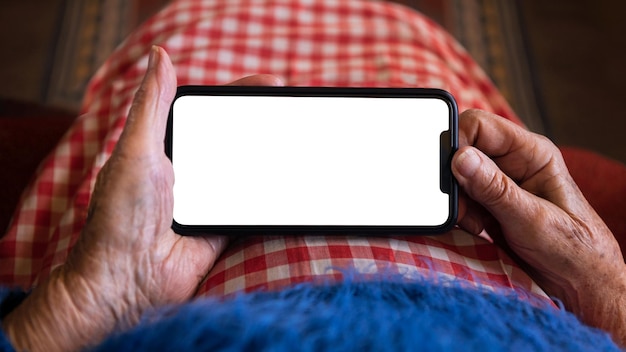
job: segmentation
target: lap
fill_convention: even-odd
[[[498,291],[514,291],[521,297],[531,296],[549,300],[544,292],[505,253],[492,243],[482,238],[470,235],[458,228],[442,235],[430,236],[358,237],[354,236],[307,236],[253,237],[234,240],[218,261],[199,290],[198,295],[227,295],[243,291],[276,290],[301,282],[314,282],[325,283],[343,279],[347,276],[354,276],[358,279],[379,279],[390,278],[408,280],[427,277],[433,280],[458,283]]]
[[[147,65],[147,57],[152,44],[159,44],[167,50],[176,68],[178,84],[222,84],[249,74],[272,73],[282,78],[287,85],[324,86],[432,87],[446,89],[455,96],[460,110],[479,107],[520,122],[492,83],[461,46],[432,21],[407,8],[383,2],[350,0],[338,2],[334,0],[253,2],[224,0],[210,2],[190,0],[174,2],[139,28],[111,56],[90,82],[83,103],[81,116],[41,166],[35,179],[25,191],[9,230],[0,242],[0,283],[28,288],[35,285],[66,259],[84,224],[96,175],[111,153],[124,125],[130,105]],[[433,272],[471,282],[534,292],[538,290],[516,265],[492,244],[456,230],[443,236],[372,238],[338,237],[281,237],[251,238],[235,241],[217,263],[200,290],[204,294],[223,294],[258,288],[274,288],[304,280],[338,278],[344,269],[365,273],[388,271],[410,275]]]

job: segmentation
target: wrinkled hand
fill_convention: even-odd
[[[7,331],[18,349],[71,350],[95,343],[111,332],[115,328],[127,328],[136,323],[145,310],[167,304],[183,302],[192,296],[224,248],[227,240],[221,237],[182,237],[172,231],[174,175],[171,162],[164,153],[164,141],[168,112],[176,90],[176,75],[169,58],[163,49],[153,46],[146,75],[132,105],[124,130],[112,155],[98,175],[86,225],[66,264],[53,272],[49,280],[35,291],[7,320]],[[237,81],[232,85],[280,85],[279,79],[268,75],[257,75]],[[58,307],[40,308],[52,300]],[[35,317],[34,322],[28,324],[26,316]]]
[[[175,234],[171,229],[172,220],[174,175],[171,163],[164,153],[164,139],[168,112],[176,90],[176,77],[171,63],[162,49],[153,48],[147,73],[139,90],[136,94],[124,130],[112,155],[98,175],[91,201],[88,219],[82,234],[69,259],[67,265],[89,285],[96,296],[101,291],[108,296],[100,299],[118,318],[131,325],[146,308],[186,300],[192,295],[223,249],[226,241],[220,237],[185,237]]]
[[[476,235],[484,229],[497,241],[507,246],[527,265],[531,275],[546,292],[562,300],[567,308],[597,326],[593,316],[606,314],[592,311],[600,306],[589,307],[591,298],[595,295],[609,295],[603,299],[615,301],[615,292],[602,292],[610,286],[623,287],[625,267],[621,251],[612,233],[585,199],[570,175],[558,148],[546,138],[532,133],[500,117],[482,111],[473,110],[462,113],[459,122],[459,143],[461,147],[453,158],[452,171],[466,194],[461,203],[460,226]]]

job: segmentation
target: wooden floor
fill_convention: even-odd
[[[617,0],[552,0],[516,0],[527,31],[527,42],[535,72],[534,78],[543,116],[548,125],[548,134],[558,144],[581,146],[598,152],[626,163],[626,118],[622,104],[626,95],[626,68],[626,22],[622,18],[626,10],[626,2]],[[15,99],[27,102],[39,102],[45,92],[40,85],[41,77],[49,74],[46,67],[52,48],[56,21],[62,9],[63,0],[22,0],[3,2],[0,6],[0,45],[3,49],[0,61],[0,99]],[[33,13],[37,13],[37,21],[26,21]],[[0,103],[0,115],[3,108]]]

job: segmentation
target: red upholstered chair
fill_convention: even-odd
[[[33,177],[40,162],[54,147],[61,137],[69,127],[74,119],[75,115],[64,111],[45,109],[15,102],[0,101],[0,235],[4,235],[11,217],[16,206],[22,191]]]

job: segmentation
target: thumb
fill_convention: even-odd
[[[120,137],[119,146],[125,154],[144,153],[162,153],[166,127],[170,106],[175,95],[177,83],[175,71],[169,58],[164,49],[154,45],[151,49],[146,74],[134,98],[123,133]]]
[[[503,229],[510,228],[521,230],[527,229],[533,222],[528,220],[535,218],[537,211],[541,210],[540,200],[530,193],[520,187],[509,177],[488,157],[474,147],[469,146],[460,149],[455,155],[452,161],[452,171],[458,182],[468,196],[484,207],[500,224]]]

